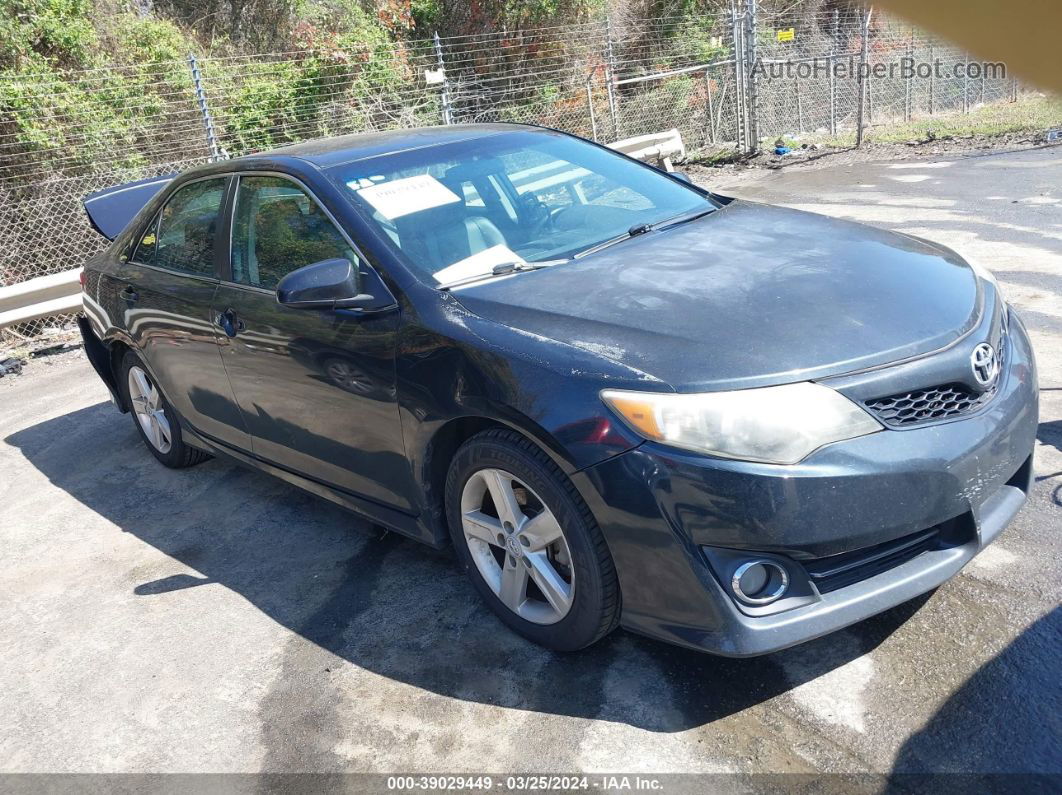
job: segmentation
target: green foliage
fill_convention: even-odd
[[[46,171],[74,174],[101,167],[112,169],[199,156],[205,153],[186,55],[204,47],[170,20],[133,14],[97,12],[91,0],[0,0],[0,132],[5,136],[1,151],[8,179],[21,170],[29,183]],[[298,52],[287,60],[204,59],[204,73],[220,130],[234,153],[269,148],[283,143],[372,125],[379,106],[400,105],[398,94],[413,73],[405,66],[387,29],[355,0],[299,0],[285,17],[290,24],[284,48]]]
[[[114,8],[120,0],[0,0],[0,156],[11,178],[19,168],[28,185],[45,172],[75,174],[202,157],[206,152],[186,58],[189,52],[218,54],[201,60],[208,98],[225,148],[233,155],[352,130],[439,123],[440,94],[422,85],[423,62],[412,58],[402,37],[425,38],[438,28],[442,35],[534,28],[601,17],[607,0],[333,0],[155,0],[155,13],[141,15]],[[499,115],[525,121],[544,121],[569,128],[582,121],[586,99],[582,88],[559,79],[541,80],[530,78],[506,86],[507,100]],[[708,14],[696,12],[699,0],[680,0],[683,10],[675,27],[653,42],[652,65],[711,60],[721,54]],[[494,75],[525,58],[564,60],[568,51],[566,42],[529,38],[526,52],[509,42],[506,59],[475,64],[472,79],[491,87]],[[664,111],[695,102],[695,81],[679,79],[652,95]],[[287,53],[275,59],[241,57],[269,49]]]
[[[20,169],[31,182],[47,169],[74,174],[87,170],[104,154],[110,168],[136,167],[148,162],[145,143],[159,135],[157,119],[169,109],[169,98],[183,90],[191,97],[188,71],[182,60],[192,44],[172,23],[125,13],[107,17],[107,24],[97,31],[92,15],[95,8],[89,0],[0,0],[0,34],[6,42],[0,62],[0,128],[6,133],[2,156],[18,155],[2,176],[13,178]]]
[[[88,60],[97,42],[97,35],[89,15],[92,9],[91,0],[0,0],[0,64],[4,67],[24,66],[30,63],[46,63],[58,65],[76,65]]]
[[[190,50],[197,49],[194,42],[171,21],[126,14],[117,16],[115,31],[116,45],[114,54],[119,62],[131,64],[164,64],[182,61]]]
[[[603,16],[607,7],[607,0],[475,0],[411,0],[411,13],[414,29],[419,37],[431,36],[436,29],[442,36],[463,35],[491,31],[517,31],[534,27],[569,24],[580,22],[590,18]]]
[[[729,55],[729,48],[724,46],[718,32],[708,20],[700,20],[701,23],[687,33],[687,40],[686,47],[696,62],[705,63],[721,59]]]
[[[420,35],[425,37],[440,29],[444,21],[442,3],[438,0],[411,0],[411,8],[412,24],[414,28]]]
[[[341,0],[304,9],[304,18],[295,23],[293,34],[300,51],[288,61],[241,63],[232,74],[217,74],[212,82],[212,99],[221,108],[220,121],[233,140],[233,153],[258,150],[305,139],[374,126],[374,112],[403,105],[400,94],[412,73],[396,55],[396,45],[379,24],[369,18],[355,2]]]
[[[305,106],[309,98],[304,92],[309,82],[296,64],[252,64],[246,66],[247,73],[230,84],[232,93],[225,126],[234,139],[236,152],[267,149],[276,145],[274,130],[297,123],[300,108]],[[225,89],[229,80],[219,83]]]

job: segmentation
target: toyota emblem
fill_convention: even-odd
[[[973,374],[978,384],[986,388],[994,382],[998,374],[998,360],[995,349],[988,343],[981,343],[975,347],[971,355],[971,363]]]

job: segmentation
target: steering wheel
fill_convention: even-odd
[[[533,233],[537,233],[552,224],[553,216],[548,206],[530,192],[520,196],[520,208]]]
[[[563,226],[561,219],[571,216],[576,207],[572,205],[567,205],[557,208],[551,212],[550,224],[553,229],[559,231],[563,231]]]

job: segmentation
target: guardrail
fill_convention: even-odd
[[[31,321],[52,315],[81,311],[82,303],[80,279],[81,267],[59,273],[35,278],[13,285],[0,288],[0,328]]]
[[[637,136],[608,144],[609,148],[619,151],[633,158],[645,161],[655,160],[669,172],[675,171],[670,158],[685,158],[686,152],[679,129],[672,129],[666,132]]]

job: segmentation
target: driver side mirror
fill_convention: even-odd
[[[286,307],[317,309],[363,308],[371,305],[375,299],[373,295],[359,292],[358,272],[349,260],[339,258],[320,261],[303,267],[289,273],[279,282],[276,292],[278,302]]]

